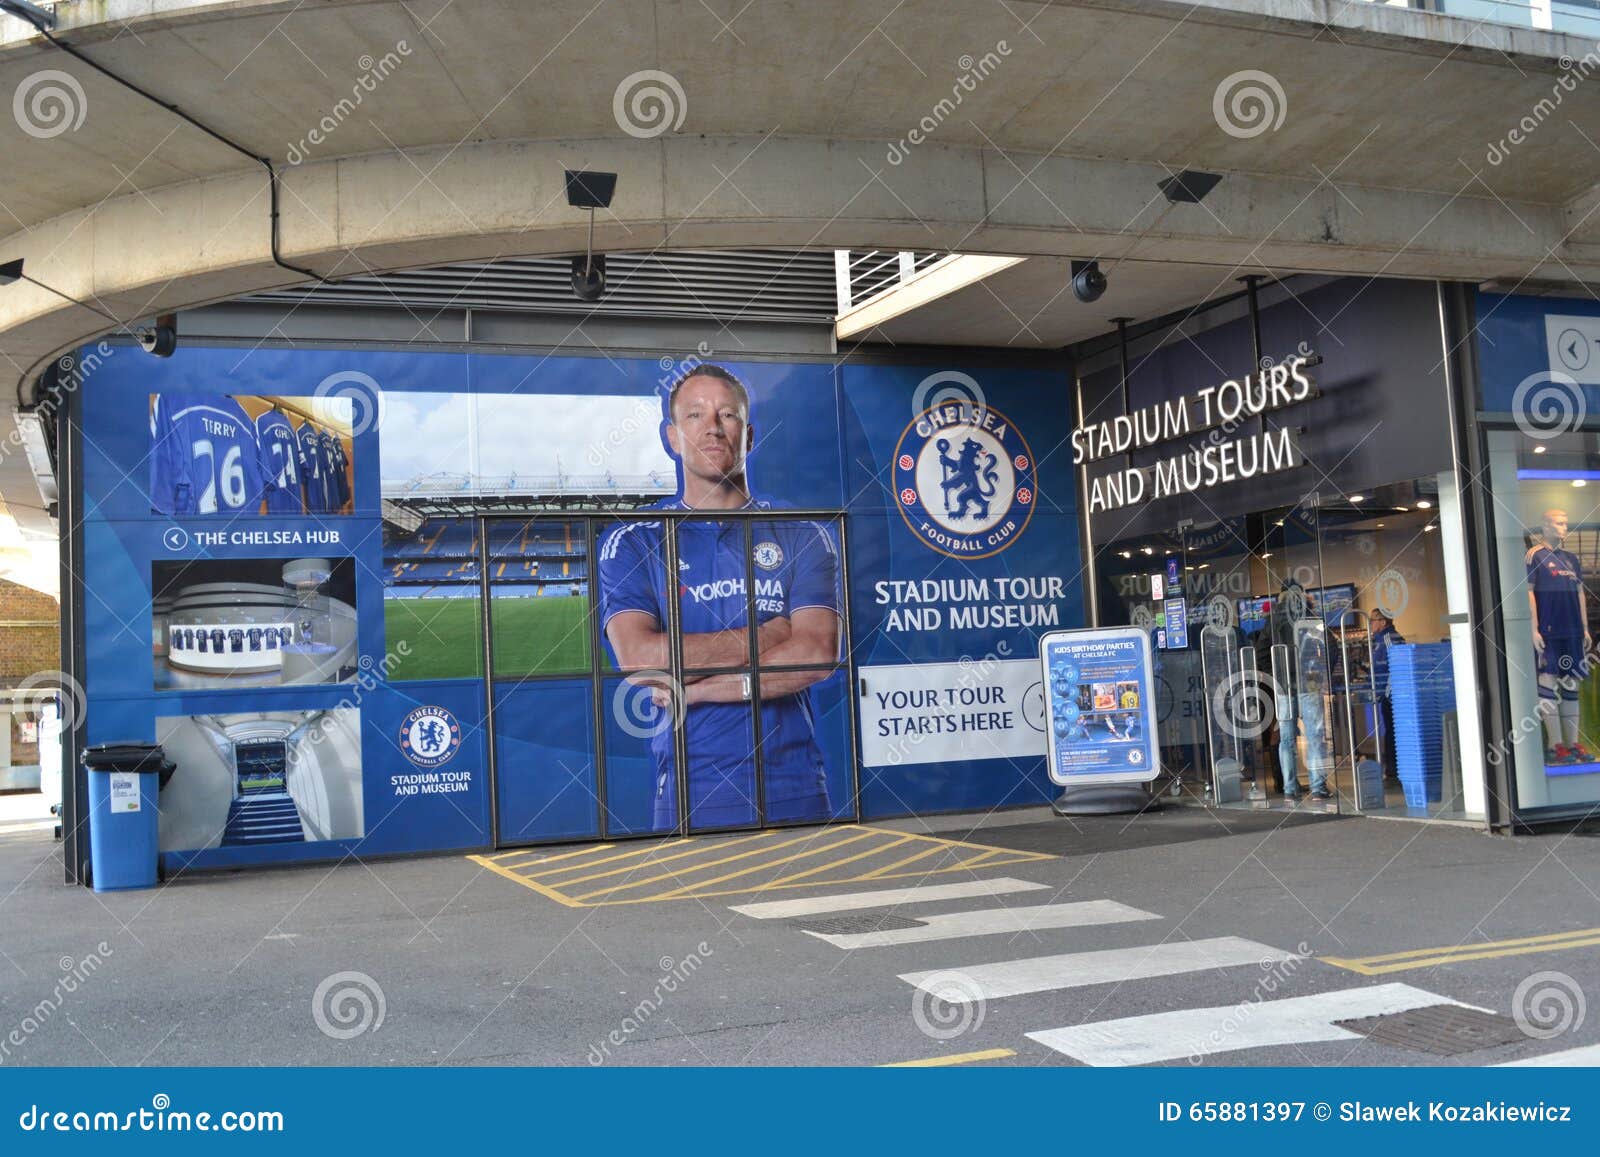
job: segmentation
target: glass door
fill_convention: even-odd
[[[1252,641],[1259,682],[1272,706],[1271,727],[1263,734],[1260,785],[1281,800],[1331,802],[1332,739],[1328,724],[1329,694],[1328,636],[1322,610],[1326,594],[1322,581],[1319,503],[1316,495],[1309,495],[1298,506],[1266,512],[1262,519],[1257,565],[1257,591],[1243,615]]]
[[[1185,581],[1192,603],[1190,616],[1196,627],[1202,698],[1206,723],[1206,768],[1210,798],[1217,804],[1241,803],[1254,786],[1256,773],[1255,743],[1269,715],[1252,680],[1253,663],[1248,668],[1238,607],[1251,593],[1251,556],[1247,517],[1214,520],[1184,528]]]

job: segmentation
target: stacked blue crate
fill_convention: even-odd
[[[1450,643],[1431,644],[1396,644],[1389,649],[1390,686],[1394,717],[1397,769],[1408,807],[1422,807],[1440,801],[1443,764],[1443,717],[1455,708],[1452,654]]]

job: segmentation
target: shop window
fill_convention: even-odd
[[[1508,697],[1512,719],[1502,750],[1489,752],[1492,762],[1512,761],[1519,810],[1600,800],[1600,691],[1593,640],[1600,631],[1600,594],[1595,577],[1600,565],[1600,436],[1587,432],[1490,432],[1488,439]]]

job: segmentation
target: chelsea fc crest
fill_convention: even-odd
[[[774,570],[783,563],[783,552],[777,543],[770,541],[763,541],[755,546],[753,552],[753,560],[756,565],[767,570]]]
[[[439,766],[454,756],[462,742],[461,726],[452,713],[445,708],[434,706],[423,706],[414,709],[405,716],[399,735],[401,751],[416,766],[427,768]]]
[[[952,558],[981,558],[999,553],[1019,537],[1029,522],[1037,494],[1034,458],[1021,434],[1004,415],[989,407],[953,401],[930,408],[915,418],[904,431],[895,452],[894,477],[897,504],[908,525],[926,546]]]

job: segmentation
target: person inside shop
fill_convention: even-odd
[[[1397,760],[1394,739],[1394,718],[1389,679],[1389,647],[1407,642],[1396,629],[1387,611],[1380,606],[1374,608],[1369,617],[1372,661],[1372,682],[1380,715],[1382,761],[1385,777],[1398,782]]]
[[[1576,554],[1564,549],[1569,532],[1568,513],[1556,507],[1543,512],[1540,541],[1529,549],[1526,556],[1532,635],[1537,662],[1539,707],[1546,733],[1546,765],[1594,764],[1598,759],[1581,741],[1579,688],[1589,674],[1588,656],[1592,641],[1588,627],[1586,594],[1581,563]]]
[[[1326,649],[1315,634],[1306,641],[1314,645],[1302,647],[1295,625],[1306,618],[1310,599],[1298,580],[1288,580],[1273,603],[1266,628],[1256,635],[1255,645],[1259,670],[1271,673],[1277,735],[1276,750],[1281,790],[1288,801],[1301,798],[1295,742],[1301,737],[1305,739],[1311,801],[1321,803],[1331,798],[1327,772],[1324,696],[1327,690]],[[1276,669],[1272,662],[1272,651],[1282,645],[1288,669]]]

